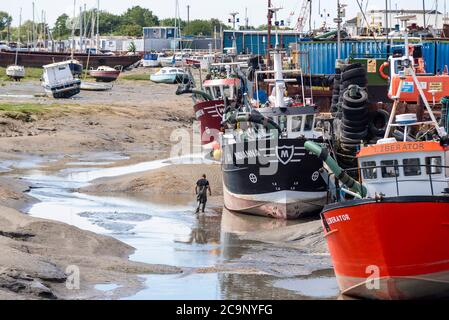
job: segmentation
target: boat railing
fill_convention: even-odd
[[[423,189],[423,185],[419,185],[419,189],[423,195],[449,195],[449,179],[448,175],[449,171],[449,166],[424,164],[425,165],[402,165],[397,164],[393,165],[367,166],[357,168],[345,169],[344,171],[362,185],[372,185],[376,183],[395,183],[396,196],[404,196],[411,195],[402,191],[406,190],[410,190],[409,184],[414,182],[425,183],[429,189]],[[335,194],[337,198],[336,201],[341,201],[341,195],[345,194],[359,198],[363,198],[341,185],[341,183],[334,175],[328,175],[328,203],[332,202],[330,195]],[[383,171],[381,169],[391,169],[394,168],[394,174],[389,177],[384,177],[372,179],[364,179],[362,173],[366,170],[376,170],[377,174]],[[407,168],[418,168],[419,166],[421,174],[406,177],[401,173]],[[441,190],[441,184],[447,183],[447,187],[437,193],[437,184],[440,184],[439,189]],[[331,179],[335,177],[335,187],[331,188]],[[403,186],[408,183],[408,188]]]

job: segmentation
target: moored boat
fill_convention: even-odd
[[[179,68],[169,67],[165,67],[160,70],[156,73],[150,76],[150,80],[156,83],[174,84],[179,83],[184,83],[189,81],[189,76],[183,69]]]
[[[89,71],[89,75],[94,78],[98,82],[111,82],[116,81],[119,76],[121,72],[118,68],[113,68],[106,66],[101,66],[96,69],[93,69]]]
[[[80,93],[81,80],[75,79],[70,69],[70,62],[66,61],[43,66],[44,69],[42,86],[47,94],[55,98],[69,98],[79,93]]]
[[[408,76],[412,79],[426,108],[430,120],[418,122],[416,115],[396,115],[397,108],[401,100],[403,83],[399,84],[385,136],[374,145],[362,146],[357,156],[359,166],[353,172],[359,181],[353,179],[337,165],[326,150],[310,141],[304,145],[307,150],[314,153],[325,163],[335,179],[329,180],[334,202],[326,206],[322,214],[323,227],[339,285],[343,294],[359,298],[378,299],[412,299],[449,297],[449,138],[447,133],[448,127],[441,126],[434,114],[408,56],[406,36],[406,53],[401,62],[402,81],[406,82]],[[403,129],[404,138],[401,142],[389,137],[394,127]],[[410,140],[408,132],[417,132],[416,139]]]
[[[304,143],[309,139],[325,145],[324,135],[316,130],[318,110],[317,106],[305,104],[301,107],[292,106],[293,100],[285,98],[285,83],[283,76],[280,51],[276,50],[274,54],[275,70],[275,87],[271,98],[272,104],[264,108],[256,109],[247,104],[244,108],[235,109],[234,105],[228,106],[224,116],[225,132],[222,137],[223,162],[224,202],[226,208],[232,211],[248,214],[270,217],[280,219],[296,219],[309,217],[320,212],[326,201],[327,187],[320,173],[321,164],[317,162],[313,155],[305,150]]]
[[[98,54],[74,53],[73,58],[77,60],[82,64],[95,68],[105,65],[105,66],[114,67],[120,65],[125,69],[135,64],[142,59],[140,55],[116,55]],[[41,68],[44,65],[52,64],[52,63],[65,61],[71,58],[71,53],[48,52],[36,51],[20,51],[18,54],[18,60],[20,64],[25,67]],[[0,51],[0,66],[5,67],[14,64],[16,53],[15,51]]]
[[[15,65],[11,65],[13,66],[9,66],[6,70],[6,75],[10,78],[16,81],[19,81],[24,78],[26,74],[25,69],[23,66]]]

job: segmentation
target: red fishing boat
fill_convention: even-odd
[[[449,163],[445,163],[449,157],[449,147],[436,142],[392,142],[364,148],[359,153],[360,167],[364,184],[367,189],[367,196],[361,199],[340,202],[326,207],[323,213],[323,223],[338,282],[343,294],[356,297],[375,299],[408,299],[446,297],[449,295]]]
[[[204,146],[217,140],[220,132],[225,106],[224,98],[226,97],[229,101],[234,100],[241,85],[241,81],[237,78],[227,78],[225,79],[206,80],[203,84],[204,90],[200,100],[198,100],[198,94],[195,95],[197,98],[194,108],[196,119],[201,123],[201,137],[202,143]]]
[[[397,90],[385,137],[375,145],[362,147],[357,157],[359,165],[354,176],[359,176],[360,182],[350,178],[320,146],[309,143],[304,147],[320,157],[334,173],[337,180],[330,183],[330,190],[337,190],[333,196],[337,202],[325,207],[322,217],[325,234],[340,288],[343,294],[359,298],[380,299],[412,299],[449,297],[449,140],[447,123],[438,122],[415,73],[412,62],[407,53],[401,62],[403,76]],[[401,87],[411,78],[427,110],[430,121],[418,122],[415,114],[395,116],[398,106],[403,100]],[[399,141],[389,136],[393,128],[403,129],[405,141]],[[418,132],[417,140],[409,141],[408,132]]]

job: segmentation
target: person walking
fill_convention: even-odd
[[[200,180],[198,180],[195,188],[195,192],[197,196],[198,206],[196,212],[196,213],[200,213],[200,209],[204,214],[206,208],[207,200],[208,200],[207,195],[212,196],[212,193],[209,181],[207,180],[207,176],[204,174]]]

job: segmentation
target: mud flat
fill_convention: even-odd
[[[0,206],[0,299],[92,299],[101,296],[99,291],[95,289],[95,285],[101,283],[118,283],[122,288],[115,293],[119,295],[134,293],[142,285],[136,275],[151,273],[163,274],[178,273],[182,271],[174,267],[150,265],[129,261],[128,256],[133,253],[133,249],[121,242],[112,238],[99,235],[64,224],[30,217],[13,209]],[[80,273],[80,290],[72,290],[73,284],[70,278],[73,268],[78,268]]]
[[[196,182],[205,173],[211,184],[213,195],[209,200],[209,205],[218,208],[222,208],[223,204],[222,198],[223,190],[221,167],[219,164],[189,164],[185,165],[170,165],[156,170],[110,178],[98,179],[93,181],[90,185],[79,190],[81,192],[99,195],[119,193],[123,193],[147,195],[178,195],[191,196],[193,203],[195,196],[194,191]]]

